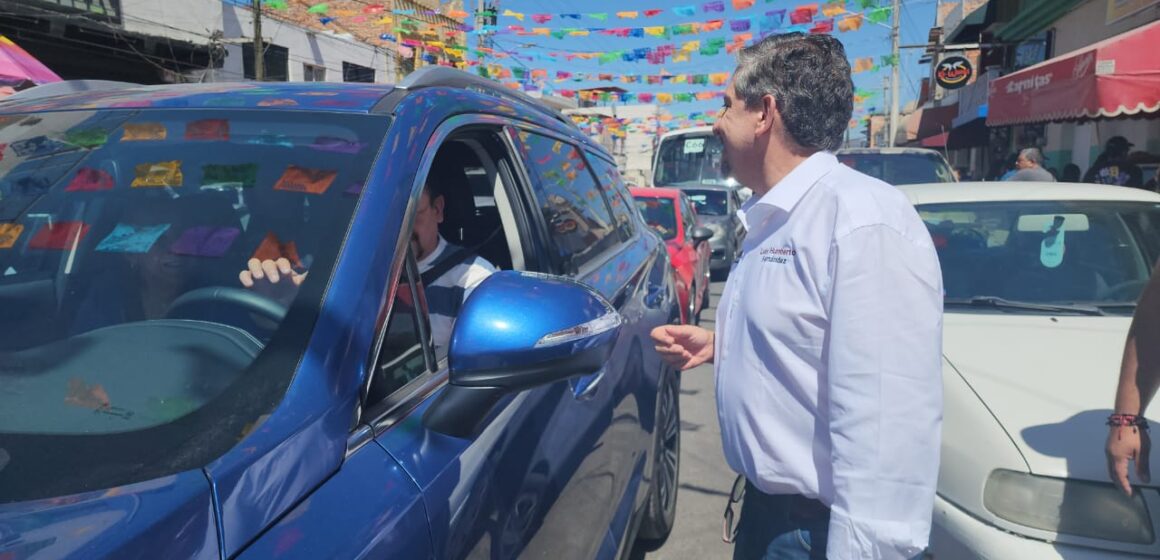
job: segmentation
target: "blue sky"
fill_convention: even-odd
[[[724,13],[704,12],[700,9],[707,0],[586,0],[582,3],[574,0],[499,0],[499,11],[510,10],[527,14],[523,21],[500,14],[498,28],[505,29],[510,26],[562,28],[666,26],[724,18],[727,24],[719,31],[669,37],[622,38],[594,33],[583,37],[520,36],[501,33],[495,37],[495,48],[528,55],[582,51],[613,51],[672,44],[678,48],[684,41],[722,38],[731,43],[734,33],[729,30],[728,19],[759,16],[770,10],[785,9],[787,14],[799,6],[812,4],[823,5],[825,1],[757,0],[752,8],[735,11],[730,0],[724,0]],[[632,62],[617,61],[601,64],[596,60],[542,60],[516,62],[510,59],[487,60],[511,67],[522,65],[549,71],[549,88],[568,89],[616,85],[634,93],[657,92],[681,93],[722,89],[711,85],[677,84],[651,85],[642,83],[551,81],[558,69],[574,73],[659,74],[662,68],[672,74],[702,74],[731,72],[735,57],[722,49],[718,55],[693,54],[689,61],[656,65],[643,60]],[[873,57],[877,60],[890,53],[890,28],[865,21],[860,30],[833,33],[845,44],[849,58]],[[901,14],[901,45],[926,43],[928,30],[933,25],[936,0],[903,0]],[[921,49],[901,50],[901,105],[918,97],[918,81],[929,73],[927,65],[919,64]],[[883,78],[889,76],[890,68],[883,66],[878,70],[854,75],[855,87],[876,93],[863,107],[884,109]],[[717,110],[721,100],[667,104],[663,107],[674,115]],[[579,20],[559,18],[562,13],[597,13],[608,12],[608,19],[603,22],[583,16]],[[677,16],[672,8],[691,5],[698,9],[693,18]],[[617,11],[642,11],[637,19],[616,19]],[[531,14],[553,14],[552,20],[545,23],[532,22]],[[646,9],[664,9],[662,14],[647,18],[642,15]],[[857,2],[850,1],[847,9],[858,10]],[[888,7],[890,0],[879,0]]]

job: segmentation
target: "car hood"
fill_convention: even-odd
[[[1107,481],[1108,477],[1102,446],[1108,433],[1104,422],[1111,409],[1117,384],[1122,353],[1131,318],[1122,316],[1113,317],[1028,315],[976,313],[946,313],[944,321],[944,355],[1002,425],[1026,460],[1031,472],[1041,475]]]

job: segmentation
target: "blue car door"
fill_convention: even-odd
[[[423,414],[444,389],[448,373],[447,361],[436,355],[428,370],[394,392],[384,413],[371,418],[378,441],[415,481],[427,511],[436,558],[506,558],[550,555],[554,558],[608,558],[615,554],[624,530],[610,531],[628,482],[625,473],[644,461],[644,450],[634,412],[616,419],[614,402],[627,400],[622,368],[610,368],[587,377],[526,390],[501,399],[479,429],[470,437],[456,438],[430,430],[424,425]],[[460,116],[436,130],[420,165],[421,178],[446,143],[470,147],[476,156],[459,157],[468,178],[497,186],[492,202],[502,217],[502,231],[482,238],[505,240],[510,254],[501,259],[530,271],[555,272],[551,247],[540,205],[532,197],[527,173],[518,157],[513,157],[513,140],[495,125],[496,118]],[[611,259],[619,242],[612,230],[590,232],[610,237],[592,257],[601,262]],[[443,186],[449,208],[474,197],[469,186]],[[387,337],[377,368],[395,367],[399,346],[391,346]],[[478,206],[473,212],[445,211],[446,219],[486,215],[487,209]],[[443,224],[441,231],[445,237],[473,228],[472,224]],[[491,247],[472,247],[480,254],[495,254]],[[413,269],[407,284],[419,285]],[[426,344],[425,350],[430,358],[436,349]],[[417,290],[413,299],[423,301],[425,295]],[[584,220],[582,214],[571,214],[567,219]],[[417,180],[411,191],[417,193],[422,182]],[[470,237],[452,240],[470,244]]]

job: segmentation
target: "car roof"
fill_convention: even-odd
[[[662,140],[668,137],[689,134],[700,134],[707,133],[712,134],[713,127],[709,125],[703,126],[691,127],[678,129],[667,132],[661,136]]]
[[[686,184],[683,185],[668,187],[677,190],[708,190],[731,191],[739,189],[740,188],[727,185],[711,184]]]
[[[970,182],[917,184],[896,186],[916,205],[944,203],[1021,201],[1062,201],[1071,200],[1094,201],[1131,201],[1160,203],[1160,194],[1138,188],[1106,185],[1046,182],[1027,182],[1003,181],[999,182]]]
[[[836,152],[837,155],[861,155],[880,154],[884,155],[907,154],[929,154],[942,155],[940,151],[925,148],[907,147],[881,147],[877,148],[849,148],[841,149]]]
[[[124,84],[120,87],[86,91],[65,92],[59,95],[26,97],[18,95],[0,103],[0,112],[62,111],[69,110],[131,108],[195,108],[216,109],[313,110],[367,113],[395,88],[389,84],[376,84],[328,82],[219,82],[199,84],[140,85]],[[42,85],[27,90],[31,93]]]
[[[631,187],[630,192],[634,197],[638,196],[658,198],[678,198],[682,195],[681,189],[664,187]]]

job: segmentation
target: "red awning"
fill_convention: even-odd
[[[919,142],[922,147],[933,148],[940,148],[945,147],[949,133],[948,131],[928,137],[924,138]]]
[[[1160,20],[1076,51],[1065,54],[992,81],[990,89],[987,126],[1135,115],[1160,111],[1160,57],[1155,56],[1155,45],[1160,44]]]

